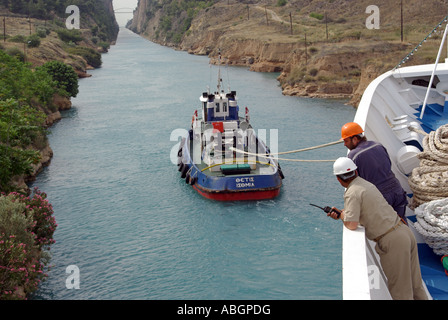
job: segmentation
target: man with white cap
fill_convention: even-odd
[[[355,230],[360,223],[365,229],[365,233],[367,238],[376,242],[376,250],[380,257],[380,262],[388,280],[388,288],[393,299],[428,299],[422,283],[416,240],[412,232],[402,221],[391,206],[387,202],[377,188],[373,184],[358,176],[357,167],[353,161],[346,157],[341,157],[334,162],[333,171],[339,182],[346,190],[344,194],[344,209],[338,212],[336,208],[327,214],[334,219],[341,219],[346,227],[351,230]]]

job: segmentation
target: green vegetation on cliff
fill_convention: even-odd
[[[0,300],[24,299],[38,288],[39,283],[46,278],[45,270],[50,258],[48,251],[50,245],[54,243],[53,236],[56,226],[52,206],[46,199],[46,194],[36,189],[32,197],[27,197],[14,191],[17,187],[11,182],[14,177],[31,174],[33,165],[40,161],[40,150],[47,144],[46,129],[46,114],[55,111],[52,101],[56,93],[69,96],[77,95],[77,77],[72,67],[65,65],[61,62],[53,61],[33,70],[30,65],[19,60],[0,50],[0,240]]]
[[[0,46],[0,191],[8,192],[14,189],[28,191],[24,181],[28,180],[38,173],[41,167],[50,161],[52,152],[48,145],[46,127],[59,118],[58,110],[70,108],[70,97],[75,97],[78,93],[78,77],[88,76],[85,71],[91,67],[101,67],[101,54],[117,36],[118,29],[113,10],[112,0],[0,0],[0,14],[3,18],[2,39]],[[71,23],[69,19],[78,10],[66,12],[69,5],[75,5],[79,8],[80,29],[69,30],[65,22]]]
[[[41,67],[37,68],[37,70],[43,69],[51,77],[54,82],[55,87],[58,89],[58,93],[63,96],[76,97],[79,91],[78,88],[78,78],[72,67],[61,62],[57,61],[51,61],[46,63]]]
[[[50,20],[56,18],[64,19],[67,18],[66,9],[69,5],[76,5],[80,11],[81,24],[88,24],[93,20],[97,26],[96,32],[99,38],[103,41],[109,41],[114,40],[118,32],[118,27],[110,12],[108,12],[105,1],[93,0],[0,0],[0,5],[2,5],[13,13],[25,15],[30,17],[43,20]]]
[[[88,76],[85,71],[91,67],[97,68],[101,66],[101,53],[106,52],[118,34],[118,27],[113,10],[112,0],[51,0],[47,1],[35,0],[18,1],[6,0],[0,0],[0,16],[3,16],[2,40],[0,44],[0,48],[24,61],[29,62],[36,66],[52,60],[62,61],[72,66],[80,77]],[[79,20],[79,29],[71,29],[70,24],[76,27]]]
[[[0,50],[0,187],[0,191],[10,191],[14,189],[11,180],[14,176],[31,173],[32,165],[41,159],[38,150],[43,148],[47,142],[45,125],[46,115],[57,110],[52,101],[56,93],[65,96],[75,96],[78,92],[78,79],[72,67],[56,61],[49,62],[33,70],[30,65],[22,62]]]

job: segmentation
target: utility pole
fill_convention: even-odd
[[[292,16],[291,11],[289,14],[290,18],[290,32],[292,36],[293,33],[292,18]]]
[[[307,66],[307,44],[306,31],[305,33],[305,54],[306,68]]]
[[[403,2],[402,0],[400,1],[401,13],[401,42],[403,42]]]
[[[6,16],[4,16],[3,19],[3,32],[4,42],[6,42]]]
[[[265,5],[265,12],[266,20],[266,24],[269,25],[267,12],[267,8]]]

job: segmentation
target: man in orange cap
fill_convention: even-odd
[[[375,185],[383,195],[387,201],[394,209],[400,217],[404,219],[406,210],[407,200],[406,194],[398,180],[395,176],[391,169],[391,162],[388,153],[384,146],[377,142],[372,141],[368,141],[364,135],[364,131],[358,123],[350,122],[344,125],[341,130],[341,137],[344,141],[344,145],[349,149],[348,158],[352,159],[354,163],[358,166],[358,175]]]

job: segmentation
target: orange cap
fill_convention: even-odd
[[[357,135],[358,135],[364,132],[360,125],[354,122],[351,122],[344,124],[341,129],[341,140],[343,140],[349,137],[351,137]]]

